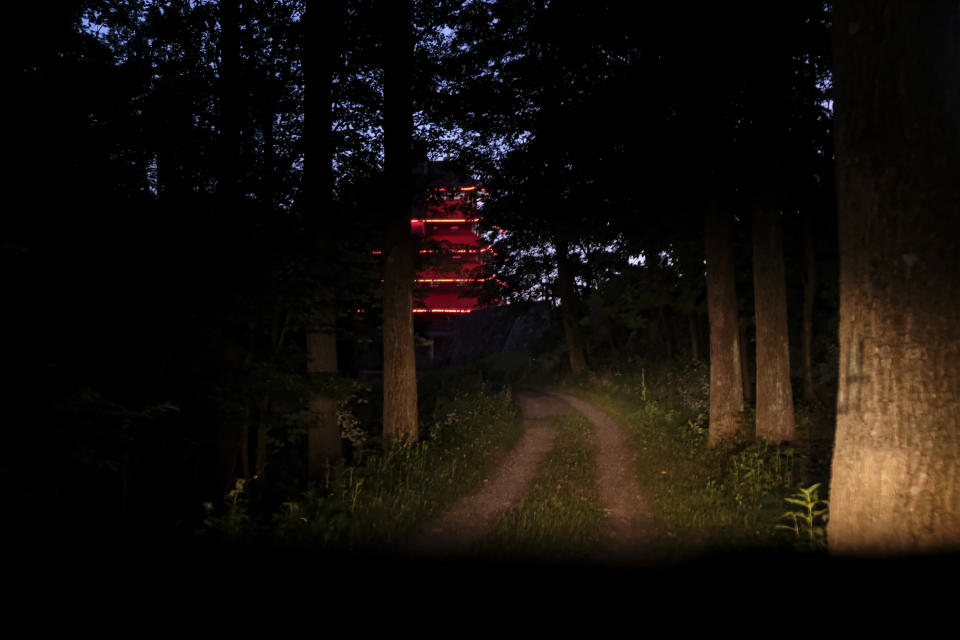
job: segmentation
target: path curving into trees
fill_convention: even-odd
[[[550,423],[556,417],[566,412],[568,404],[585,416],[594,426],[592,444],[597,460],[597,488],[606,519],[601,546],[594,560],[599,564],[621,564],[644,561],[652,532],[649,500],[638,483],[634,469],[635,455],[630,446],[627,430],[588,402],[570,395],[559,393],[546,394],[529,392],[516,395],[523,417],[524,435],[479,492],[463,498],[423,529],[405,549],[409,554],[442,557],[469,553],[476,543],[483,539],[500,516],[523,498],[540,462],[551,449],[556,432]]]

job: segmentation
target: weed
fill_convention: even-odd
[[[737,504],[749,507],[757,506],[762,497],[777,489],[791,486],[793,482],[796,460],[795,450],[789,446],[773,445],[764,442],[760,442],[749,446],[733,456],[730,460],[729,478]]]
[[[248,512],[245,494],[246,479],[241,478],[236,481],[234,488],[229,491],[225,498],[225,511],[220,515],[215,515],[213,504],[208,502],[203,504],[206,515],[203,522],[206,531],[215,533],[232,538],[241,538],[253,535],[254,522]]]
[[[818,493],[821,483],[816,483],[807,488],[799,487],[796,493],[789,497],[784,498],[786,502],[799,506],[801,510],[792,510],[783,514],[781,518],[790,520],[791,524],[778,524],[775,528],[794,532],[799,546],[814,550],[822,550],[826,548],[826,539],[825,526],[829,516],[829,506],[828,501],[819,499]]]

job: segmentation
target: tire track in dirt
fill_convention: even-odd
[[[469,553],[473,545],[486,535],[497,518],[523,497],[539,463],[552,447],[556,432],[550,425],[552,419],[566,410],[553,396],[521,392],[516,396],[522,412],[524,430],[520,440],[480,491],[461,499],[421,531],[406,548],[406,552],[414,555],[447,556]]]
[[[598,468],[597,487],[607,521],[601,548],[596,560],[602,564],[638,563],[648,559],[648,549],[652,533],[652,514],[648,498],[637,481],[634,465],[636,457],[630,445],[627,430],[591,404],[574,396],[561,393],[552,394],[570,405],[586,417],[595,427],[593,436]]]

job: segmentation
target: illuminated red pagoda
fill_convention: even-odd
[[[423,268],[417,275],[414,291],[414,313],[444,314],[467,313],[479,307],[478,297],[480,284],[493,278],[485,269],[485,254],[492,250],[476,230],[480,219],[476,201],[481,190],[474,184],[469,184],[448,170],[429,182],[421,209],[414,214],[411,224],[414,235],[420,237]]]
[[[417,318],[417,329],[422,341],[429,345],[429,359],[433,360],[434,344],[441,343],[449,333],[452,318],[494,303],[480,303],[480,290],[484,283],[496,279],[489,266],[492,249],[479,233],[477,225],[480,220],[478,201],[484,192],[478,185],[451,163],[441,162],[428,162],[425,167],[427,186],[421,206],[415,211],[411,221],[413,235],[420,237],[422,266],[417,275],[414,287],[414,313]]]

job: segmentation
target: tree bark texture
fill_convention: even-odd
[[[412,303],[412,284],[414,276],[413,252],[408,220],[403,230],[394,230],[388,243],[383,289],[383,377],[384,393],[383,426],[384,438],[388,440],[414,440],[418,437],[417,390]]]
[[[816,292],[816,275],[815,252],[810,216],[804,219],[803,240],[803,259],[804,263],[802,337],[801,351],[803,375],[803,399],[809,403],[815,399],[812,358],[813,330],[813,321]]]
[[[750,348],[749,349],[750,339],[750,327],[749,323],[742,320],[738,323],[739,329],[740,355],[743,395],[745,403],[754,403],[755,399],[754,388],[754,379]]]
[[[311,394],[308,403],[310,419],[307,429],[308,451],[308,478],[315,481],[323,477],[330,462],[339,458],[342,454],[340,429],[337,418],[337,401],[330,393],[319,392]],[[307,333],[307,369],[309,374],[330,375],[338,372],[338,366],[336,349],[335,316],[329,309],[326,313],[316,312],[313,317],[312,324]]]
[[[754,300],[756,332],[756,436],[773,443],[795,440],[795,422],[789,359],[789,344],[786,303],[786,285],[781,230],[775,203],[772,198],[758,196],[753,212],[752,235],[753,239]]]
[[[383,290],[383,385],[384,389],[383,432],[385,440],[412,441],[418,437],[417,390],[412,302],[412,284],[415,276],[410,218],[413,207],[412,166],[412,104],[411,93],[412,71],[411,12],[409,0],[385,3],[389,14],[386,27],[384,74],[384,137],[385,171],[387,184],[386,205],[387,230]]]
[[[577,297],[574,288],[573,275],[570,263],[568,249],[566,243],[562,241],[555,241],[558,266],[557,287],[561,300],[561,313],[568,350],[571,371],[574,376],[580,376],[588,371],[585,346],[579,322]]]
[[[743,392],[741,372],[739,334],[732,238],[728,212],[713,203],[708,209],[705,216],[705,243],[707,267],[707,296],[709,323],[710,374],[710,399],[708,444],[713,447],[723,440],[734,436],[738,429],[738,418],[743,409]]]
[[[835,4],[833,34],[840,263],[840,362],[836,437],[831,482],[828,539],[832,553],[882,555],[960,550],[960,246],[960,4],[954,1],[909,2],[840,0]]]

